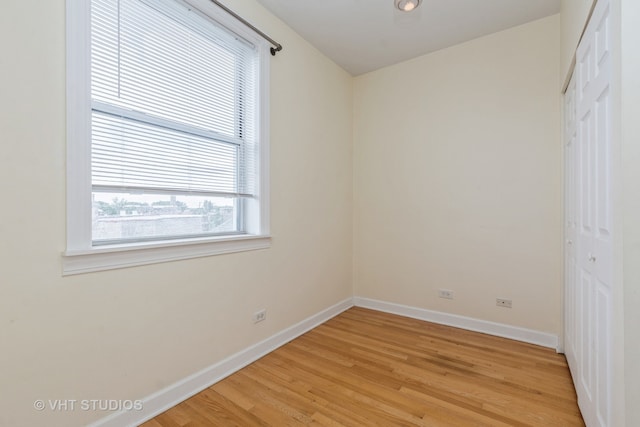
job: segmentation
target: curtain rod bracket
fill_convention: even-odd
[[[219,1],[217,0],[209,0],[218,6],[226,12],[241,22],[274,46],[270,48],[271,55],[275,56],[277,52],[281,51],[283,48],[281,44],[277,42],[260,30],[243,18],[234,12]]]
[[[271,47],[270,50],[272,56],[275,56],[277,52],[281,51],[282,50],[282,46],[279,44],[278,43],[276,47]]]

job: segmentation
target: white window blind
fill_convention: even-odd
[[[245,232],[245,201],[257,196],[257,176],[258,150],[256,117],[259,52],[254,46],[182,2],[174,0],[91,0],[91,179],[93,199],[93,244],[164,239]]]

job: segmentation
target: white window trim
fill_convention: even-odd
[[[216,237],[204,237],[96,247],[92,246],[91,225],[91,146],[87,143],[91,138],[90,59],[90,2],[86,0],[66,0],[66,12],[67,78],[66,82],[67,100],[67,246],[62,258],[62,275],[70,275],[230,253],[268,248],[271,244],[269,209],[269,116],[268,112],[269,66],[269,45],[262,38],[207,0],[186,0],[185,2],[196,8],[230,30],[259,47],[260,55],[259,97],[257,131],[260,147],[257,196],[247,208],[257,210],[259,214],[249,216],[258,220],[247,224],[248,234]]]

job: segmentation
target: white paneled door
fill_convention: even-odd
[[[578,314],[576,274],[576,255],[577,191],[576,183],[577,179],[576,126],[576,108],[575,104],[576,96],[575,91],[576,87],[574,74],[569,84],[565,97],[565,147],[564,151],[565,167],[565,307],[564,316],[565,320],[564,349],[573,377],[576,377],[575,367],[577,363],[578,331],[579,322],[577,320]]]
[[[577,51],[574,75],[565,97],[565,194],[566,212],[565,235],[566,239],[565,262],[566,273],[565,308],[565,350],[578,395],[578,402],[587,426],[609,426],[611,422],[611,387],[612,365],[611,350],[612,325],[611,321],[613,254],[612,236],[611,161],[611,110],[610,87],[611,80],[610,13],[609,0],[598,0],[594,11]]]

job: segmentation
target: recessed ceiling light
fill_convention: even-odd
[[[413,10],[419,6],[420,2],[420,0],[394,0],[395,7],[400,10],[404,12],[409,12]]]

